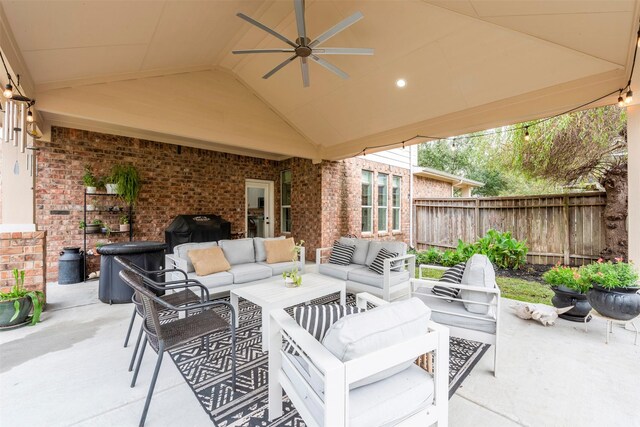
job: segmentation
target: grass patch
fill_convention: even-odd
[[[496,281],[503,297],[524,302],[539,303],[551,305],[551,299],[554,294],[549,285],[543,284],[533,281],[529,281],[521,279],[505,277],[496,277]],[[442,276],[444,271],[424,268],[422,274],[425,279],[438,279]]]

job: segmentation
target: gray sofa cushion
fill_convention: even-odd
[[[349,271],[347,279],[350,281],[366,284],[382,289],[383,287],[384,276],[372,271],[367,267],[360,267]],[[407,271],[398,272],[392,271],[390,273],[390,284],[393,286],[410,280],[410,273]]]
[[[181,244],[175,246],[173,250],[174,255],[186,261],[187,263],[187,274],[195,271],[194,267],[187,253],[192,250],[204,249],[217,246],[217,242],[213,241],[211,242],[194,242]]]
[[[324,263],[326,264],[320,264],[319,269],[319,273],[339,279],[343,280],[347,280],[349,271],[359,269],[364,267],[358,264],[350,264],[345,266],[334,264]]]
[[[469,316],[469,312],[465,308],[462,302],[455,299],[450,303],[446,300],[423,295],[420,294],[426,294],[431,295],[431,288],[425,287],[420,287],[413,296],[419,298],[428,306],[432,309],[431,319],[437,323],[447,326],[458,327],[492,334],[496,334],[496,326],[495,319],[488,315],[478,315],[488,320],[483,320],[460,316]],[[446,314],[438,311],[445,311],[453,314]]]
[[[352,263],[357,264],[364,265],[366,260],[370,242],[370,240],[353,238],[341,237],[339,241],[342,244],[353,246],[357,246],[351,260]]]
[[[255,251],[255,262],[261,262],[266,261],[267,256],[264,243],[265,240],[280,240],[285,239],[285,236],[279,236],[281,237],[269,238],[265,238],[257,237],[253,238],[254,245]]]
[[[212,274],[205,276],[197,276],[195,272],[193,272],[188,274],[188,278],[191,279],[198,280],[202,284],[208,288],[209,290],[213,290],[215,287],[233,284],[233,275],[228,272],[221,272]],[[194,288],[192,289],[196,292],[199,292]]]
[[[381,248],[385,248],[387,251],[392,252],[398,253],[398,256],[406,255],[407,246],[404,242],[394,241],[370,241],[369,247],[365,262],[364,264],[368,266],[372,264]]]
[[[490,261],[485,255],[475,254],[467,261],[463,275],[461,284],[471,286],[483,287],[491,289],[496,288],[495,273],[494,268]],[[487,303],[489,303],[495,298],[495,294],[490,294],[477,291],[461,290],[459,296],[461,299]],[[464,302],[464,306],[469,312],[477,314],[485,314],[489,313],[490,306]]]
[[[284,262],[269,264],[265,262],[261,262],[257,263],[268,267],[272,270],[272,275],[281,275],[285,271],[290,271],[296,264],[300,273],[303,266],[299,261],[295,262],[289,261],[288,262]]]
[[[247,263],[245,264],[239,264],[233,265],[229,271],[233,276],[233,283],[236,284],[249,282],[268,278],[272,276],[272,269],[266,266],[256,263]]]
[[[223,251],[226,259],[232,266],[235,265],[255,262],[254,244],[252,238],[246,238],[248,239],[228,240],[222,240],[218,242]]]

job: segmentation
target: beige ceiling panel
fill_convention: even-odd
[[[36,83],[44,83],[53,81],[98,76],[103,76],[138,71],[146,49],[146,45],[128,45],[126,46],[111,46],[69,49],[60,49],[22,52],[33,79]]]
[[[634,0],[526,0],[471,0],[472,5],[480,17],[539,15],[567,14],[584,13],[625,12],[630,12],[634,10]]]
[[[15,38],[22,51],[101,46],[124,45],[146,43],[150,41],[164,4],[160,1],[66,1],[44,0],[42,1],[2,1],[2,6],[9,20]]]
[[[432,5],[444,8],[457,13],[463,14],[468,16],[477,17],[477,14],[470,0],[459,0],[455,1],[447,0],[422,0]]]

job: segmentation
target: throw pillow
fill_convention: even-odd
[[[270,264],[282,262],[292,261],[294,255],[295,243],[293,237],[281,240],[265,240],[264,243],[266,254],[266,262]]]
[[[229,270],[231,267],[229,263],[226,259],[222,250],[220,247],[211,247],[211,248],[192,250],[187,253],[194,267],[197,276],[205,276],[211,274]]]
[[[350,264],[354,253],[356,249],[356,246],[342,244],[338,241],[334,241],[333,247],[331,253],[328,263],[345,266]]]
[[[398,257],[398,253],[391,252],[384,248],[381,248],[376,256],[374,260],[369,267],[369,270],[373,271],[378,274],[382,275],[384,272],[384,259],[394,258]]]
[[[459,284],[462,282],[462,278],[466,264],[464,261],[448,269],[439,280],[439,282],[448,283]],[[432,293],[438,296],[446,297],[451,298],[456,298],[461,290],[457,288],[437,285],[432,288]],[[452,302],[452,299],[447,299],[448,302]]]
[[[342,318],[348,315],[363,312],[366,310],[351,306],[344,306],[336,304],[328,304],[326,305],[308,305],[295,307],[293,311],[294,320],[302,327],[310,333],[314,338],[320,342],[324,339],[326,333],[333,324]],[[284,350],[294,355],[298,355],[293,346],[290,342],[285,340]]]

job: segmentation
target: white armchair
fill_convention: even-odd
[[[375,349],[345,361],[335,355],[327,341],[332,331],[328,332],[322,343],[318,341],[283,310],[272,311],[270,316],[269,383],[269,420],[282,416],[282,390],[284,389],[307,426],[342,427],[372,427],[379,425],[427,426],[436,423],[441,427],[448,424],[448,382],[449,336],[447,328],[428,320],[429,310],[415,299],[390,304],[401,304],[393,308],[406,314],[405,319],[413,314],[406,307],[419,305],[426,316],[414,318],[426,332],[409,334],[405,340],[401,334],[416,330],[409,323],[399,324],[401,339],[389,345],[384,344],[386,338],[373,338]],[[432,351],[437,352],[435,372],[430,374],[413,363],[417,357]],[[366,308],[367,304],[384,305],[385,301],[366,293],[357,294],[358,307]],[[404,317],[386,307],[383,311],[373,310],[382,315],[378,320]],[[283,337],[296,349],[297,354],[293,355],[282,348]],[[352,321],[359,316],[366,316],[370,313],[360,313],[342,319]],[[352,331],[361,330],[362,322],[353,324]],[[359,319],[370,325],[371,319],[363,317]],[[343,330],[349,329],[346,322],[342,322]]]

